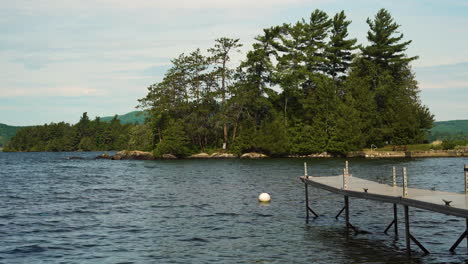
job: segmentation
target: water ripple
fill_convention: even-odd
[[[343,198],[325,191],[310,188],[311,207],[322,216],[305,225],[304,190],[296,175],[301,175],[304,159],[248,160],[112,161],[92,159],[99,153],[0,153],[0,178],[3,188],[0,199],[0,263],[7,263],[416,263],[457,263],[465,261],[466,255],[448,254],[447,250],[465,229],[465,220],[412,208],[410,212],[412,233],[434,254],[424,257],[416,251],[411,261],[406,256],[403,235],[397,241],[391,232],[386,236],[383,231],[393,218],[392,205],[350,198],[351,209],[350,214],[351,222],[360,231],[346,236],[343,218],[335,219],[335,215],[343,207]],[[387,180],[393,166],[407,167],[411,187],[427,188],[434,187],[443,191],[463,192],[463,176],[460,171],[467,158],[442,159],[350,160],[350,169],[353,174],[371,180]],[[318,175],[340,174],[345,160],[329,159],[325,160],[308,160],[310,171]],[[265,191],[271,193],[272,201],[268,207],[257,203],[258,194]],[[400,234],[404,232],[404,223],[400,219]],[[66,159],[75,155],[84,159]],[[399,217],[403,215],[402,208],[398,208]]]

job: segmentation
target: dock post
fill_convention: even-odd
[[[466,229],[462,234],[452,246],[449,250],[449,251],[454,252],[455,250],[464,238],[467,238],[467,252],[468,250],[468,217],[466,220]]]
[[[402,171],[403,173],[403,197],[407,197],[408,196],[407,179],[407,172],[406,167],[403,167]]]
[[[394,212],[394,232],[397,239],[398,237],[398,228],[397,211],[397,204],[393,204]],[[396,170],[395,166],[393,166],[392,171],[392,177],[393,187],[396,187]]]
[[[397,212],[397,205],[395,204],[393,204],[394,210],[394,232],[397,239],[398,237],[398,227]]]
[[[345,163],[346,175],[350,176],[349,175],[349,171],[348,162],[346,159]]]
[[[304,162],[304,175],[307,179],[308,177],[307,164],[308,163]]]
[[[348,177],[346,168],[344,168],[343,171],[343,188],[345,191],[348,187]]]
[[[306,223],[310,222],[309,221],[309,206],[308,191],[308,186],[306,182],[305,184],[305,195],[306,211]]]
[[[345,204],[345,215],[346,227],[348,230],[349,226],[349,200],[348,196],[344,196]]]
[[[468,192],[468,166],[466,163],[464,166],[465,185],[465,194],[467,194]]]
[[[409,222],[409,209],[407,205],[404,205],[405,221],[405,237],[407,254],[410,255],[411,255],[411,251],[410,236],[410,232],[409,227],[410,229]]]
[[[411,235],[410,231],[409,216],[409,207],[408,205],[404,205],[405,219],[405,236],[407,253],[410,257],[411,253],[411,241],[413,241],[426,255],[431,253],[412,235]]]
[[[393,204],[394,218],[392,221],[387,227],[384,232],[386,235],[387,233],[387,232],[393,225],[394,227],[394,232],[397,239],[398,239],[398,231],[397,214],[397,204]]]
[[[310,207],[309,204],[309,200],[308,185],[306,180],[309,178],[307,170],[307,164],[308,163],[304,162],[304,174],[305,178],[304,182],[305,186],[305,194],[306,212],[306,223],[309,223],[310,213],[311,212],[316,217],[318,217],[318,214],[313,211]]]

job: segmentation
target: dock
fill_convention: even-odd
[[[396,181],[396,168],[393,166],[392,175],[392,184],[390,185],[359,178],[350,174],[347,160],[342,175],[334,176],[309,176],[307,173],[307,163],[304,164],[304,176],[299,176],[305,187],[306,219],[307,224],[312,214],[314,218],[320,216],[313,209],[309,203],[308,187],[309,186],[329,191],[344,196],[344,206],[335,217],[337,218],[345,211],[345,225],[348,232],[350,229],[357,230],[350,222],[349,215],[349,197],[364,199],[393,204],[393,220],[387,227],[384,232],[385,234],[392,226],[396,237],[398,237],[398,224],[397,205],[404,206],[404,216],[406,247],[407,253],[411,255],[411,242],[415,243],[426,255],[430,253],[410,232],[409,208],[413,207],[466,219],[466,229],[455,242],[449,250],[453,253],[463,239],[467,238],[467,248],[468,246],[468,165],[464,165],[465,185],[465,193],[458,193],[412,188],[408,188],[406,168],[401,168],[401,173],[403,178],[403,182],[402,186],[397,186]]]

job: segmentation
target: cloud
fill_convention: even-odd
[[[40,0],[36,1],[24,0],[18,0],[4,3],[4,8],[10,8],[31,11],[35,11],[40,10],[45,11],[53,9],[89,9],[90,7],[94,8],[109,9],[113,8],[136,9],[158,8],[173,9],[211,9],[254,8],[258,8],[288,6],[305,3],[314,3],[316,4],[330,1],[322,0],[241,0],[173,0],[168,1],[156,0],[134,0],[130,1],[126,0],[83,0],[79,1],[73,0]]]
[[[435,89],[468,88],[468,62],[459,62],[461,63],[436,65],[428,67],[418,67],[414,68],[416,75],[417,81],[418,79],[420,83],[419,87],[424,90],[425,89]]]
[[[17,97],[33,96],[38,97],[57,96],[68,97],[96,96],[102,96],[107,94],[106,91],[83,87],[63,86],[65,87],[35,87],[34,89],[26,88],[4,89],[0,89],[0,98]]]
[[[241,53],[232,55],[233,65],[245,58],[246,51],[250,49],[254,37],[262,32],[263,28],[284,23],[291,23],[309,15],[313,9],[318,8],[330,14],[344,9],[353,21],[350,27],[351,36],[364,40],[368,28],[364,18],[371,17],[380,7],[387,7],[402,25],[406,37],[414,40],[408,53],[422,56],[414,65],[435,67],[414,67],[423,92],[441,93],[433,98],[442,98],[442,92],[451,87],[463,86],[467,81],[468,71],[459,65],[448,68],[440,65],[468,61],[468,53],[466,49],[466,34],[454,34],[454,30],[463,31],[467,20],[463,9],[452,0],[452,8],[459,9],[457,19],[439,11],[448,5],[441,1],[437,8],[430,4],[399,0],[395,2],[360,0],[354,2],[330,0],[133,0],[17,0],[3,2],[0,15],[0,97],[6,102],[16,96],[21,102],[27,98],[46,100],[55,96],[61,96],[72,101],[86,102],[80,106],[83,111],[94,108],[98,114],[104,114],[107,109],[113,109],[111,113],[123,113],[137,104],[136,99],[143,97],[147,92],[145,88],[160,79],[170,65],[170,59],[199,48],[203,53],[214,44],[214,40],[219,37],[240,38],[244,46]],[[90,98],[100,98],[94,102]]]
[[[419,87],[422,89],[439,89],[458,88],[467,88],[468,90],[468,81],[449,81],[433,82],[429,82],[421,81]]]

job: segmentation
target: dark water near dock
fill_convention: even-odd
[[[392,230],[387,236],[382,232],[392,219],[393,205],[350,198],[350,218],[352,224],[365,232],[356,235],[352,234],[346,239],[343,219],[333,218],[343,205],[343,197],[310,187],[311,206],[322,216],[305,225],[304,189],[297,177],[303,174],[303,159],[130,161],[91,160],[100,153],[0,153],[0,263],[448,263],[460,263],[468,259],[465,241],[461,243],[455,255],[450,254],[448,249],[465,229],[465,219],[410,208],[412,233],[432,254],[423,257],[415,245],[412,260],[406,257],[405,250],[403,213],[400,207],[400,239],[395,241]],[[424,159],[378,160],[350,159],[350,172],[356,176],[377,181],[391,182],[391,166],[408,167],[409,187],[464,192],[463,164],[468,164],[468,158],[428,158]],[[318,175],[340,174],[345,163],[342,159],[308,159],[309,174]],[[261,192],[271,193],[272,201],[269,205],[260,205],[256,199]],[[84,160],[66,160],[71,156],[82,156]]]

